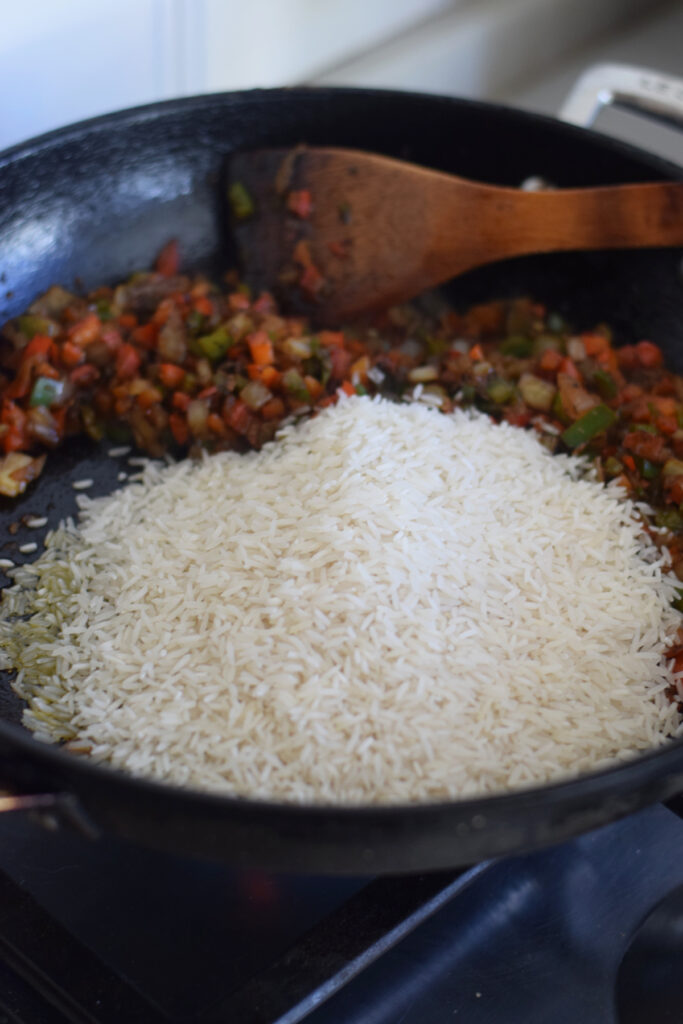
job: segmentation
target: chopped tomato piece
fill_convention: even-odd
[[[661,366],[663,362],[663,356],[660,348],[649,341],[640,341],[636,346],[637,355],[641,366],[645,368],[655,368]]]
[[[174,408],[182,412],[185,412],[189,406],[191,399],[187,393],[180,391],[175,391],[172,398],[172,404]]]
[[[207,420],[207,424],[210,430],[219,436],[226,436],[226,426],[222,418],[216,413],[210,413]]]
[[[180,385],[185,376],[185,370],[181,367],[171,363],[162,363],[159,367],[159,378],[164,386],[174,389]]]

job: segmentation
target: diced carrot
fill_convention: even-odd
[[[155,264],[156,271],[166,277],[171,277],[177,274],[180,266],[180,255],[178,241],[173,239],[162,248],[157,257]]]
[[[317,403],[317,407],[320,409],[330,406],[334,404],[338,401],[338,396],[336,392],[331,395],[327,396],[319,402]]]
[[[131,345],[126,343],[121,346],[116,355],[116,374],[118,378],[123,379],[132,378],[136,375],[141,363],[141,357],[135,348]]]
[[[208,317],[212,317],[214,310],[214,304],[207,296],[201,295],[194,299],[193,305],[195,310],[202,315]]]
[[[226,426],[221,416],[216,413],[210,413],[207,420],[208,429],[219,436],[226,436]]]
[[[92,365],[88,364],[77,367],[70,374],[70,380],[79,387],[87,387],[93,384],[99,379],[100,375],[98,369]]]
[[[268,365],[274,363],[274,353],[273,346],[266,332],[261,329],[252,333],[247,336],[247,341],[253,362],[260,365]]]
[[[176,409],[182,412],[185,412],[189,406],[191,399],[187,393],[180,391],[175,391],[172,397],[172,406]]]
[[[311,375],[305,375],[303,379],[312,401],[315,402],[318,397],[323,393],[324,388],[321,382]]]
[[[163,400],[163,395],[158,389],[151,385],[150,385],[137,396],[137,401],[141,408],[146,410],[159,403]]]
[[[636,466],[635,461],[631,455],[626,454],[622,456],[621,461],[630,471],[635,472],[636,470]]]
[[[171,413],[169,417],[169,425],[175,441],[180,445],[184,445],[188,442],[189,436],[189,429],[186,421],[182,416],[177,413]]]
[[[181,367],[171,363],[162,363],[159,367],[159,378],[164,386],[171,388],[177,388],[185,377],[185,370]]]
[[[483,361],[485,357],[481,346],[478,342],[470,348],[469,353],[469,357],[474,361]]]
[[[347,380],[341,385],[341,389],[346,395],[351,396],[356,394],[355,387]]]
[[[282,372],[273,366],[264,366],[261,371],[261,375],[260,379],[263,384],[271,390],[280,386],[282,381]]]
[[[557,372],[562,364],[563,360],[563,356],[558,352],[552,349],[547,349],[542,354],[539,365],[542,370],[549,372]]]
[[[679,504],[683,503],[683,476],[679,476],[674,479],[674,481],[668,492],[668,496],[674,503]]]
[[[641,366],[645,368],[654,368],[662,365],[663,360],[663,356],[660,348],[649,341],[639,341],[636,347],[638,358]]]
[[[367,355],[363,355],[352,364],[349,371],[352,376],[357,375],[361,383],[365,384],[367,381],[367,372],[370,366],[370,361]]]
[[[85,346],[96,340],[99,335],[101,328],[101,321],[95,312],[90,312],[86,317],[69,329],[68,336],[70,341],[77,345]]]
[[[587,356],[595,356],[607,352],[610,348],[610,344],[609,340],[605,335],[597,333],[585,333],[580,336],[586,352]]]
[[[283,418],[287,409],[281,397],[275,396],[267,402],[260,408],[259,412],[262,418],[268,421]]]

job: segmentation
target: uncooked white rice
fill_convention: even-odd
[[[32,567],[14,570],[16,585],[3,600],[4,645],[19,673],[16,688],[30,703],[24,721],[43,740],[73,739],[76,750],[134,773],[202,788],[303,802],[385,803],[479,794],[569,777],[662,744],[681,729],[680,716],[663,691],[675,681],[662,654],[682,620],[669,604],[675,589],[661,556],[641,532],[637,508],[617,489],[588,478],[582,459],[549,455],[531,433],[460,411],[448,416],[427,407],[353,397],[283,431],[278,441],[249,456],[227,453],[169,466],[147,464],[142,479],[105,498],[84,499],[79,525],[68,522],[46,540],[48,549]]]

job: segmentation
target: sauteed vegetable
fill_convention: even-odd
[[[593,459],[599,479],[617,478],[630,494],[653,506],[657,525],[668,530],[676,574],[683,580],[683,379],[665,368],[660,348],[648,340],[620,347],[605,324],[578,335],[557,315],[528,299],[486,303],[461,314],[450,311],[431,317],[413,308],[395,308],[371,325],[313,332],[304,319],[281,315],[271,294],[254,295],[230,273],[219,286],[204,277],[180,274],[178,245],[173,240],[160,252],[154,271],[136,274],[116,288],[102,287],[80,297],[56,285],[2,329],[0,356],[0,494],[16,496],[41,472],[46,452],[72,434],[85,433],[95,439],[130,440],[155,457],[169,450],[179,453],[201,446],[213,450],[261,448],[285,418],[336,402],[338,391],[415,397],[446,410],[473,405],[496,418],[536,430],[549,450],[585,453]]]

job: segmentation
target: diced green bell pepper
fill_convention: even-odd
[[[242,182],[237,181],[230,184],[228,191],[228,198],[233,215],[236,220],[246,220],[253,216],[255,212],[255,205],[252,197],[245,186]]]
[[[225,327],[221,326],[209,334],[201,336],[197,339],[197,344],[203,354],[210,360],[215,361],[221,358],[231,346],[233,344],[233,340]]]
[[[616,421],[616,414],[606,405],[600,404],[589,410],[564,431],[561,436],[564,443],[571,448],[575,448],[589,441],[594,437],[610,427]]]

